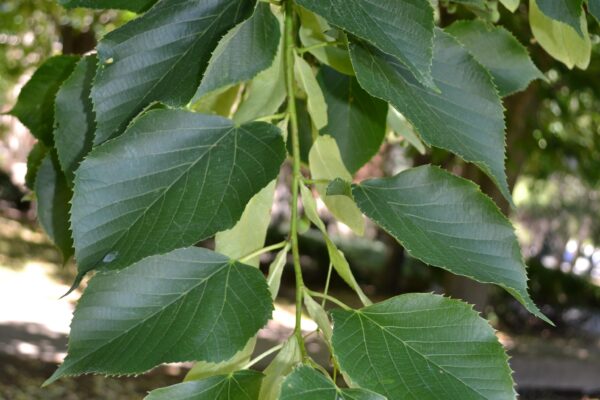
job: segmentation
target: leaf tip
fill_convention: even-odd
[[[62,295],[59,299],[63,299],[64,298],[70,294],[79,287],[80,284],[85,274],[80,272],[76,277],[72,285],[66,293]]]
[[[60,366],[51,376],[42,383],[41,387],[44,388],[55,382],[63,376],[62,371],[62,366]]]

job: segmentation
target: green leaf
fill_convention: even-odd
[[[320,71],[318,77],[327,104],[328,124],[322,129],[320,133],[331,135],[336,141],[344,163],[350,172],[354,173],[370,160],[379,150],[386,132],[387,105],[384,101],[374,98],[362,89],[355,78],[339,73],[329,67],[323,67]]]
[[[84,57],[79,61],[70,77],[64,83],[56,95],[55,108],[55,118],[54,139],[59,161],[69,183],[72,184],[74,173],[85,156],[91,149],[94,141],[95,117],[90,96],[92,84],[95,75],[97,59],[95,55]]]
[[[245,123],[261,117],[271,115],[277,112],[283,103],[286,97],[285,76],[285,71],[283,63],[283,40],[280,40],[279,50],[271,67],[261,73],[250,82],[246,90],[247,94],[241,103],[233,118],[236,123]]]
[[[145,257],[192,245],[219,232],[233,227],[241,216],[249,200],[277,176],[285,154],[281,133],[277,127],[260,121],[236,127],[232,121],[220,117],[197,114],[179,110],[154,110],[138,118],[122,136],[94,149],[82,163],[76,175],[72,212],[72,224],[80,275],[94,268],[116,269],[124,267]]]
[[[294,367],[302,361],[302,355],[297,340],[295,336],[291,336],[287,341],[274,359],[264,371],[265,377],[260,393],[259,400],[280,400],[280,393],[283,381],[288,374],[292,371]]]
[[[465,5],[466,6],[476,8],[474,9],[485,10],[486,8],[486,1],[484,0],[451,0],[452,2]]]
[[[296,74],[300,88],[306,93],[307,99],[308,111],[314,124],[317,129],[321,129],[327,125],[328,121],[327,103],[326,102],[322,91],[313,72],[312,67],[302,58],[298,56],[295,56],[295,68]]]
[[[216,48],[211,58],[197,93],[197,97],[223,87],[249,80],[272,65],[280,43],[280,28],[278,19],[274,16],[270,9],[270,5],[266,3],[259,3],[252,17],[236,26],[223,37]],[[245,60],[241,64],[238,60]]]
[[[401,64],[372,47],[356,43],[351,44],[350,49],[359,82],[368,92],[389,102],[410,121],[426,144],[452,151],[460,157],[477,165],[496,183],[505,197],[510,200],[511,196],[504,171],[505,143],[503,107],[488,71],[483,67],[451,36],[438,29],[434,40],[434,55],[432,71],[434,81],[441,91],[437,93],[420,85]]]
[[[236,371],[241,370],[244,366],[248,364],[256,346],[257,340],[257,336],[255,336],[249,340],[243,349],[239,351],[230,359],[216,363],[215,362],[199,361],[189,370],[184,379],[184,382],[200,380],[219,375],[234,373]]]
[[[525,89],[533,79],[545,79],[543,75],[532,62],[526,49],[512,34],[503,27],[490,25],[480,20],[471,20],[469,21],[458,21],[445,29],[463,44],[475,58],[479,62],[490,71],[500,95],[506,96]]]
[[[388,109],[387,120],[388,127],[397,135],[401,136],[404,139],[411,145],[421,154],[426,154],[426,148],[421,139],[415,132],[413,127],[402,114],[397,111],[391,104]]]
[[[545,51],[554,58],[563,63],[570,69],[576,66],[581,69],[586,69],[590,62],[592,48],[590,39],[587,28],[587,21],[584,14],[580,17],[580,24],[581,30],[584,34],[582,37],[570,26],[558,21],[553,20],[542,13],[535,0],[530,0],[529,19],[533,35]]]
[[[249,201],[240,219],[233,228],[216,234],[215,241],[215,251],[225,255],[233,259],[238,259],[254,251],[264,247],[266,237],[271,218],[271,209],[276,185],[276,181],[272,181]],[[257,257],[246,262],[246,264],[258,267],[261,258]]]
[[[301,365],[294,370],[285,380],[283,386],[280,400],[387,400],[383,396],[364,389],[341,389],[337,388],[333,381],[308,365]]]
[[[536,0],[540,11],[550,18],[564,23],[570,26],[583,38],[584,34],[587,34],[587,30],[584,32],[580,23],[583,12],[582,6],[583,4],[583,0]]]
[[[202,248],[192,247],[157,256],[149,257],[123,270],[96,274],[90,281],[77,306],[71,327],[68,355],[64,362],[46,383],[51,383],[61,377],[89,373],[117,374],[121,375],[142,373],[162,363],[198,360],[217,362],[231,358],[238,351],[266,324],[274,309],[265,279],[258,269],[235,262],[219,254]]]
[[[35,182],[39,168],[43,160],[46,156],[48,152],[48,148],[44,144],[44,143],[38,140],[33,146],[27,158],[27,170],[25,178],[25,184],[29,189],[34,190]]]
[[[15,106],[9,113],[17,118],[30,130],[31,134],[46,145],[51,147],[53,143],[53,131],[55,98],[58,91],[64,80],[67,79],[72,72],[78,60],[78,57],[61,55],[52,57],[46,60],[34,73],[30,79],[21,90]]]
[[[240,90],[241,90],[239,85],[235,85],[217,90],[200,97],[199,99],[192,99],[193,104],[189,108],[193,111],[205,114],[219,115],[230,119],[233,110],[239,98]]]
[[[501,2],[509,11],[514,12],[516,11],[519,6],[520,0],[500,0],[500,4]]]
[[[434,266],[438,266],[456,274],[463,275],[484,283],[494,283],[507,290],[532,313],[546,321],[550,322],[538,309],[530,298],[527,291],[527,274],[513,226],[499,210],[490,198],[480,192],[478,187],[471,181],[457,177],[441,169],[429,165],[407,170],[389,178],[367,180],[353,187],[354,198],[361,210],[400,242],[412,256]]]
[[[305,291],[303,298],[304,298],[304,304],[309,315],[315,322],[319,328],[322,332],[324,337],[327,342],[330,342],[333,334],[332,327],[326,312],[324,308],[318,303]]]
[[[331,181],[327,187],[326,194],[330,196],[334,196],[343,195],[348,197],[352,197],[352,185],[351,183],[340,178],[337,178]]]
[[[340,178],[346,181],[352,181],[352,177],[344,165],[338,147],[334,138],[327,136],[319,136],[312,146],[309,155],[309,160],[311,177],[316,180],[332,180]],[[324,202],[334,216],[353,230],[357,235],[363,235],[365,226],[364,218],[352,200],[346,197],[334,196],[328,196],[326,193],[327,184],[317,184],[316,186],[318,191],[321,195]]]
[[[418,81],[431,88],[435,88],[431,73],[433,31],[434,27],[433,9],[428,1],[416,0],[332,0],[328,1],[316,0],[297,0],[298,4],[324,17],[329,23],[338,26],[355,35],[367,41],[404,64]]]
[[[274,301],[279,292],[282,274],[287,261],[287,256],[290,249],[290,244],[288,243],[277,255],[269,267],[268,276],[267,280],[272,297]]]
[[[346,75],[354,75],[354,71],[351,62],[347,48],[342,48],[330,45],[323,47],[318,47],[325,43],[338,41],[339,37],[332,37],[326,34],[334,29],[321,17],[301,7],[297,7],[297,11],[299,15],[301,23],[299,30],[299,36],[302,43],[305,48],[310,48],[309,52],[318,60],[323,64],[327,65]],[[340,31],[335,32],[342,36]]]
[[[331,311],[334,321],[333,348],[342,370],[355,384],[382,394],[389,400],[411,399],[428,400],[442,399],[447,400],[513,400],[516,396],[507,357],[492,328],[466,303],[431,294],[407,294],[358,310],[345,311],[337,310]]]
[[[301,194],[304,211],[307,217],[322,233],[325,240],[328,253],[331,262],[336,271],[339,275],[357,294],[363,304],[368,305],[372,303],[363,292],[352,273],[351,269],[344,255],[329,238],[326,227],[318,215],[316,202],[310,189],[301,184]]]
[[[63,173],[60,168],[56,154],[53,152],[49,152],[40,163],[34,185],[37,201],[37,216],[40,224],[48,236],[60,251],[64,262],[66,262],[73,254],[73,241],[69,227],[69,217],[70,203],[72,196],[71,190]]]
[[[600,1],[596,0],[589,0],[588,3],[588,10],[590,14],[594,16],[596,20],[600,23]]]
[[[186,382],[162,388],[152,391],[149,395],[145,397],[145,400],[260,400],[258,396],[263,378],[263,374],[257,371],[248,370],[244,370],[225,375],[215,376],[203,380]]]
[[[97,9],[121,9],[136,12],[143,12],[152,6],[158,0],[58,0],[59,3],[66,8],[76,8],[81,7]]]
[[[309,160],[308,160],[310,151],[313,145],[314,139],[318,137],[318,132],[313,123],[310,116],[307,101],[296,98],[296,111],[298,122],[298,132],[301,162],[308,164]],[[293,153],[292,144],[292,140],[287,140],[286,145],[287,150],[291,157]]]
[[[96,143],[101,143],[123,132],[131,120],[149,105],[158,101],[171,106],[183,106],[193,97],[213,51],[224,34],[252,13],[254,0],[219,0],[207,1],[185,0],[161,0],[145,14],[106,35],[98,45],[99,67],[92,92],[97,121]]]

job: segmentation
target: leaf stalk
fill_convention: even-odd
[[[287,117],[288,116],[287,112],[282,112],[284,113],[280,113],[266,116],[258,118],[253,121],[257,122],[271,122],[275,120],[281,120]]]
[[[295,51],[300,55],[301,55],[307,52],[309,52],[317,49],[326,47],[331,46],[335,46],[342,45],[345,43],[338,41],[334,41],[332,42],[322,42],[317,44],[302,48],[299,48]]]
[[[248,262],[254,258],[266,253],[283,248],[284,247],[288,244],[288,240],[278,243],[259,249],[240,258],[239,259],[238,261],[242,263]]]
[[[325,184],[326,185],[330,184],[332,181],[328,179],[314,179],[302,178],[302,181],[307,185]]]
[[[310,296],[321,298],[331,302],[337,305],[345,310],[351,310],[352,308],[334,297],[324,293],[321,293],[309,290],[310,289],[305,289]]]
[[[273,347],[259,355],[252,360],[247,363],[242,369],[243,370],[249,369],[251,367],[263,359],[276,352],[282,349],[285,344],[285,342],[284,342]]]

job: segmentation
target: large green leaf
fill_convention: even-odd
[[[27,158],[27,170],[25,178],[25,184],[29,189],[34,190],[35,182],[39,168],[43,160],[46,156],[48,152],[47,146],[42,142],[38,140],[33,146]]]
[[[338,178],[348,181],[352,181],[352,177],[346,168],[343,162],[335,140],[330,136],[319,136],[313,145],[309,153],[309,159],[311,178],[318,180],[332,180]],[[318,191],[327,207],[336,218],[345,224],[354,231],[357,235],[364,235],[365,222],[361,212],[351,198],[336,196],[327,196],[326,191],[327,185],[320,183],[316,185]]]
[[[77,306],[71,326],[68,355],[64,362],[46,383],[51,383],[61,377],[93,372],[107,374],[136,374],[144,372],[162,363],[198,360],[217,362],[230,358],[246,344],[269,320],[273,308],[270,294],[265,279],[258,269],[235,262],[217,253],[201,248],[186,248],[163,255],[149,257],[123,270],[96,274],[91,280]]]
[[[492,328],[468,305],[462,302],[431,294],[407,294],[358,310],[343,311],[338,309],[331,312],[334,322],[333,345],[335,355],[343,372],[358,386],[372,390],[384,395],[390,400],[418,399],[423,400],[513,400],[516,396],[507,357]]]
[[[571,26],[548,17],[540,10],[535,0],[530,0],[529,19],[533,35],[545,51],[554,58],[562,62],[571,70],[575,66],[582,69],[586,69],[590,63],[592,47],[587,28],[587,20],[583,13],[580,19],[580,26],[584,36],[580,36]]]
[[[583,6],[583,0],[537,0],[537,4],[541,12],[542,12],[548,17],[571,26],[581,37],[588,32],[583,32],[581,28],[580,19],[583,13],[582,4]]]
[[[467,161],[473,162],[492,178],[507,199],[511,198],[504,170],[505,143],[503,107],[488,71],[478,63],[458,41],[443,31],[436,29],[432,72],[434,80],[441,92],[437,93],[420,85],[412,76],[407,69],[391,57],[386,55],[367,45],[356,43],[351,44],[350,50],[359,83],[370,93],[389,102],[409,120],[427,144],[452,151]]]
[[[69,226],[69,219],[70,203],[72,196],[72,192],[63,173],[60,168],[56,154],[52,151],[47,154],[40,163],[35,180],[34,186],[37,200],[37,216],[40,224],[48,236],[60,251],[64,262],[66,262],[73,254],[73,241]]]
[[[355,200],[361,210],[400,242],[412,256],[424,262],[485,283],[494,283],[504,288],[525,306],[530,312],[547,321],[529,297],[527,290],[527,275],[514,229],[490,198],[481,193],[476,185],[469,181],[455,176],[441,169],[429,165],[407,170],[389,178],[367,180],[358,185],[353,185],[352,192]]]
[[[66,8],[74,8],[81,7],[97,9],[118,9],[129,10],[135,12],[141,12],[146,10],[152,6],[158,0],[58,0],[58,2]]]
[[[91,149],[94,141],[95,117],[90,96],[92,84],[95,75],[97,59],[95,55],[82,57],[71,75],[64,83],[57,94],[55,105],[55,120],[54,139],[60,164],[69,182],[73,181],[75,171],[84,157]]]
[[[489,70],[501,96],[506,96],[525,89],[533,79],[544,79],[543,75],[532,62],[526,48],[508,31],[503,27],[490,25],[480,20],[471,20],[469,21],[458,21],[446,29],[463,44],[475,58],[479,62]]]
[[[263,376],[260,372],[249,370],[245,370],[225,375],[221,375],[198,381],[186,382],[158,389],[151,392],[144,400],[260,400],[258,396]]]
[[[339,389],[332,380],[326,377],[321,373],[309,366],[305,365],[301,365],[294,370],[284,381],[281,393],[280,400],[386,400],[385,397],[365,389]]]
[[[155,110],[144,115],[133,123],[124,135],[94,149],[81,164],[76,176],[72,212],[72,220],[77,260],[81,274],[97,267],[112,269],[124,267],[145,257],[192,245],[221,231],[233,227],[240,217],[248,201],[277,176],[286,152],[280,131],[276,126],[261,122],[237,126],[227,119],[177,110]]]
[[[338,26],[367,41],[404,64],[413,75],[422,83],[431,88],[436,88],[431,76],[432,44],[434,26],[433,9],[428,1],[418,0],[297,0],[298,4],[324,17],[329,23]]]
[[[336,141],[344,163],[350,173],[354,173],[365,164],[378,152],[386,132],[386,120],[388,105],[383,101],[373,97],[362,89],[355,78],[340,73],[328,67],[322,67],[319,73],[318,79],[323,91],[327,105],[328,125],[322,129],[321,133],[331,135]]]
[[[195,93],[212,53],[221,37],[252,13],[254,0],[161,0],[145,14],[106,35],[97,46],[100,64],[92,92],[97,122],[96,143],[100,143],[123,132],[131,120],[141,111],[154,102],[159,101],[172,106],[185,105]]]
[[[48,146],[52,146],[53,142],[53,131],[55,98],[58,91],[65,79],[67,79],[72,72],[78,60],[78,57],[61,55],[52,57],[46,60],[35,72],[30,79],[21,90],[16,103],[10,114],[18,118],[30,131],[32,135]]]
[[[280,40],[280,28],[278,20],[271,11],[268,3],[260,3],[257,7],[252,17],[236,26],[221,39],[211,58],[199,88],[196,96],[200,96],[222,87],[234,84],[251,79],[271,66],[277,52]],[[241,64],[238,60],[244,60]]]

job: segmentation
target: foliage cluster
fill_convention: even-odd
[[[345,257],[330,239],[317,211],[315,195],[319,195],[333,215],[360,236],[364,230],[364,214],[398,240],[414,258],[451,272],[502,287],[532,313],[548,322],[528,294],[526,269],[512,225],[476,184],[430,164],[406,170],[394,176],[353,183],[353,175],[375,155],[392,131],[425,152],[427,146],[444,149],[473,164],[490,177],[508,202],[512,202],[505,172],[505,125],[502,98],[526,88],[530,81],[545,78],[530,59],[526,49],[497,21],[496,1],[459,0],[434,6],[425,0],[286,0],[270,2],[249,0],[59,0],[64,7],[125,8],[140,15],[103,37],[94,53],[81,57],[61,55],[46,60],[24,88],[13,111],[39,141],[29,157],[28,185],[36,192],[39,221],[67,260],[74,254],[79,269],[75,288],[87,273],[94,272],[74,314],[67,358],[46,384],[65,376],[92,373],[112,375],[140,374],[166,362],[199,361],[183,383],[150,392],[148,399],[508,399],[516,397],[506,355],[489,324],[462,301],[431,294],[405,294],[374,305],[359,287]],[[597,0],[530,0],[528,11],[533,34],[545,51],[569,67],[587,68],[591,50],[586,10],[599,17]],[[300,202],[305,216],[324,234],[332,267],[355,292],[365,307],[353,310],[329,294],[312,291],[303,284],[298,241]],[[267,352],[279,352],[264,374],[249,369],[263,355],[251,360],[258,332],[270,318],[286,259],[291,250],[296,280],[296,329],[285,343]],[[264,247],[276,180],[286,157],[292,166],[290,235],[287,241]],[[331,352],[333,379],[307,355],[300,323],[303,306],[316,323]],[[472,11],[476,18],[437,28],[435,11],[456,7],[456,2]],[[261,253],[279,250],[266,279],[256,267]],[[195,247],[197,242],[215,236],[216,251]],[[519,0],[500,0],[511,12],[519,8]],[[339,373],[350,389],[335,386]],[[326,300],[339,307],[326,313]]]

